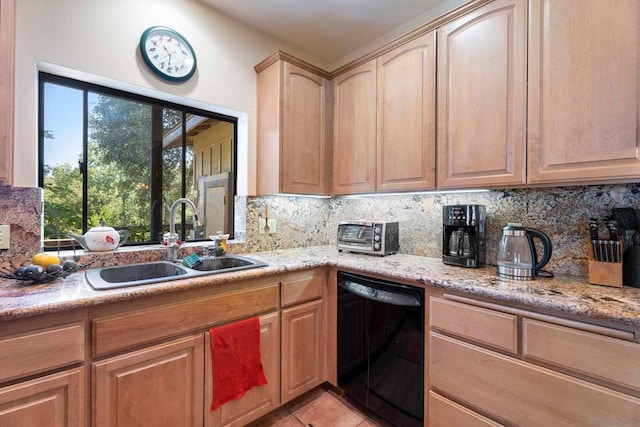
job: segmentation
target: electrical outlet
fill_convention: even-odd
[[[273,218],[269,218],[267,222],[263,217],[259,217],[259,233],[262,234],[271,234],[276,233],[277,229],[277,220]]]
[[[10,249],[10,225],[0,225],[0,249]]]

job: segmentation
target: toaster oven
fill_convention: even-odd
[[[338,224],[337,248],[340,252],[345,251],[377,255],[383,256],[397,253],[399,249],[399,229],[398,222],[372,221],[343,221]]]

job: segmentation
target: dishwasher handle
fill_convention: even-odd
[[[365,285],[348,280],[339,282],[339,286],[348,291],[361,297],[371,300],[399,306],[410,306],[417,307],[421,306],[421,301],[416,297],[402,293],[398,293],[391,290],[378,289],[378,288]]]

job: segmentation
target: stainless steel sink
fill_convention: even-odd
[[[222,270],[227,271],[233,271],[266,266],[266,264],[255,260],[238,256],[234,256],[228,255],[229,256],[210,258],[202,259],[202,263],[192,268],[199,271],[214,272]]]
[[[193,268],[189,268],[179,263],[167,261],[162,261],[105,267],[90,269],[85,272],[85,277],[90,286],[97,290],[144,285],[186,278],[231,272],[268,266],[267,264],[250,258],[232,255],[221,257],[203,259],[203,263]]]

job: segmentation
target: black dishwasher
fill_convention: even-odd
[[[424,289],[343,272],[338,272],[338,330],[337,357],[338,385],[348,396],[371,410],[392,424],[403,427],[423,426],[424,398]]]

